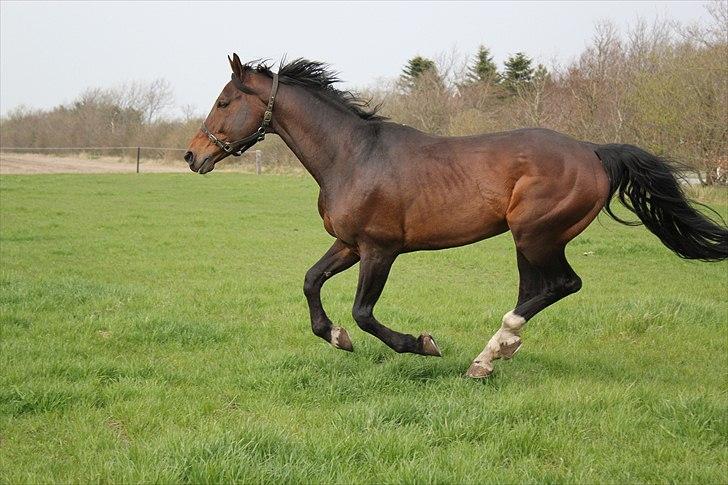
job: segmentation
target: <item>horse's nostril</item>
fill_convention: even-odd
[[[187,151],[185,155],[184,156],[185,161],[190,165],[192,165],[194,161],[194,155],[191,151]]]

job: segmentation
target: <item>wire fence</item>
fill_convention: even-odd
[[[38,154],[43,153],[47,154],[62,153],[62,152],[71,153],[98,155],[102,152],[119,152],[130,151],[131,158],[136,160],[136,173],[140,173],[140,167],[142,166],[143,154],[152,159],[160,159],[169,158],[170,153],[180,153],[179,157],[173,157],[181,159],[181,154],[188,150],[184,148],[143,146],[127,146],[105,147],[101,146],[81,147],[14,147],[0,146],[0,156],[5,152],[23,154]],[[262,168],[262,154],[261,150],[252,150],[246,153],[246,157],[254,157],[255,169],[256,174],[260,175]]]

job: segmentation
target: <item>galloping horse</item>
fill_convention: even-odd
[[[516,307],[504,315],[501,326],[467,370],[467,376],[477,378],[490,376],[495,358],[511,358],[521,345],[520,334],[526,322],[543,309],[581,288],[582,282],[565,258],[565,246],[591,223],[602,209],[622,223],[632,224],[613,215],[609,203],[614,193],[669,248],[682,258],[715,261],[728,259],[728,231],[691,206],[675,177],[675,169],[665,160],[632,145],[587,143],[547,129],[527,129],[465,137],[445,137],[430,135],[404,125],[387,121],[351,94],[332,87],[339,80],[321,63],[298,59],[281,66],[277,74],[264,64],[242,64],[236,53],[230,61],[233,73],[184,157],[193,171],[203,174],[212,171],[216,163],[232,154],[238,155],[272,132],[280,136],[320,186],[318,206],[325,230],[337,240],[306,274],[304,285],[313,333],[339,349],[353,351],[347,330],[330,322],[319,295],[324,281],[360,262],[359,277],[353,312],[355,323],[396,351],[440,357],[440,349],[426,332],[417,337],[389,329],[372,314],[396,257],[406,252],[449,248],[473,243],[511,230],[515,243],[520,282]]]

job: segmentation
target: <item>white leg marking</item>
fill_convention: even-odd
[[[347,332],[343,327],[333,326],[331,329],[330,343],[336,348],[348,351],[353,351],[353,347],[350,339]]]
[[[336,326],[333,326],[331,330],[331,338],[330,342],[334,347],[338,348],[339,346],[339,339],[341,332],[341,328]]]
[[[526,322],[525,318],[510,311],[504,315],[501,327],[493,336],[489,341],[484,349],[476,358],[473,362],[467,373],[468,377],[488,377],[493,371],[493,366],[492,361],[502,357],[509,358],[513,356],[520,346],[521,341],[519,335]]]

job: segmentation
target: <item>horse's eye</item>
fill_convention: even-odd
[[[229,101],[225,100],[219,100],[217,104],[217,107],[220,108],[224,108],[228,106],[229,105]]]

